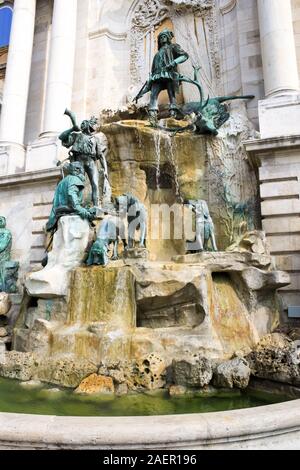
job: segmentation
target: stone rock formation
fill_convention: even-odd
[[[85,378],[75,390],[75,393],[80,394],[92,395],[103,394],[114,394],[114,386],[112,378],[98,375],[97,374],[93,374],[86,378]]]
[[[9,296],[10,295],[4,292],[1,292],[0,295],[0,316],[7,316],[11,307],[11,301]]]
[[[220,388],[231,388],[235,387],[237,388],[244,389],[248,386],[250,379],[251,371],[246,359],[236,358],[234,360],[228,361],[217,366],[214,372],[213,385]]]
[[[58,229],[54,235],[52,251],[48,254],[48,264],[44,269],[32,273],[27,276],[25,284],[27,290],[30,295],[40,298],[46,298],[57,297],[67,295],[69,280],[69,275],[72,269],[78,266],[82,263],[89,240],[89,223],[78,216],[63,216],[58,223]]]
[[[192,388],[201,388],[209,384],[213,376],[212,365],[210,361],[204,357],[195,354],[189,358],[184,360],[179,361],[173,360],[171,367],[172,371],[171,374],[171,378],[172,382],[176,385],[182,386],[186,386]]]
[[[251,353],[247,357],[253,375],[257,377],[283,383],[300,386],[300,354],[299,341],[293,341],[285,335],[277,333],[264,336]]]

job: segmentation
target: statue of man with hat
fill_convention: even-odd
[[[158,98],[161,91],[167,90],[170,103],[170,114],[175,117],[177,113],[177,109],[176,94],[179,90],[180,82],[180,77],[176,67],[187,60],[188,60],[189,56],[178,43],[171,43],[174,36],[173,32],[168,29],[164,29],[158,36],[158,51],[155,55],[153,60],[151,74],[149,79],[145,84],[135,99],[136,103],[142,96],[150,91],[151,93],[149,108],[149,117],[152,125],[156,125],[157,121],[158,107]]]

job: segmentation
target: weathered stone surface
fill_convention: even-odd
[[[265,232],[256,230],[257,231],[247,232],[232,245],[228,247],[226,251],[231,252],[241,252],[239,253],[248,252],[255,253],[259,255],[265,255],[270,256],[270,248],[266,236]]]
[[[174,262],[180,264],[201,264],[208,270],[219,272],[223,272],[234,271],[239,272],[252,266],[263,270],[270,271],[272,268],[272,259],[270,255],[261,255],[249,252],[218,252],[217,254],[209,252],[201,252],[201,253],[182,255],[184,256],[175,256],[173,259]]]
[[[173,360],[172,365],[172,382],[176,385],[191,387],[202,387],[209,384],[212,379],[213,375],[212,365],[210,361],[204,357],[195,355],[188,360],[184,360],[180,361]]]
[[[9,294],[2,292],[0,294],[0,316],[7,316],[11,307],[11,301],[9,295]]]
[[[237,388],[244,389],[248,386],[250,378],[251,372],[250,368],[246,360],[239,358],[235,358],[234,360],[228,361],[217,366],[214,372],[213,382],[214,386],[221,388]]]
[[[38,369],[39,363],[38,358],[32,353],[22,353],[14,351],[6,352],[0,356],[0,376],[7,378],[20,380],[21,381],[28,381],[36,377]]]
[[[32,328],[36,320],[38,319],[50,321],[65,321],[67,318],[67,314],[68,308],[66,300],[63,298],[52,299],[38,299],[38,306],[34,308],[29,308],[26,313],[25,318],[25,326],[28,328]]]
[[[4,338],[4,337],[8,336],[8,332],[6,328],[2,327],[0,327],[0,338]]]
[[[44,361],[39,366],[36,376],[39,380],[53,384],[69,388],[77,388],[84,378],[92,374],[97,372],[97,366],[94,364],[82,358],[70,358],[66,357],[61,359],[49,358],[44,358]]]
[[[75,393],[80,394],[94,395],[95,394],[114,394],[114,386],[112,378],[110,377],[101,376],[96,374],[92,374],[81,382],[79,386],[76,388]]]
[[[291,281],[288,273],[282,271],[278,271],[264,272],[255,268],[249,268],[244,270],[242,274],[242,278],[246,284],[249,289],[254,291],[263,290],[273,290],[281,288],[289,285]]]
[[[294,342],[286,336],[278,333],[274,333],[266,336],[262,339],[254,350],[246,357],[251,367],[252,374],[258,377],[272,380],[298,386],[300,385],[300,356],[299,341]]]
[[[40,379],[59,385],[75,387],[87,376],[95,372],[112,378],[115,386],[125,383],[129,390],[165,387],[165,371],[173,361],[188,361],[195,354],[220,363],[231,359],[237,351],[243,351],[242,357],[252,350],[263,336],[278,327],[279,311],[276,290],[281,284],[267,256],[248,253],[206,253],[198,255],[190,255],[188,262],[159,262],[147,261],[126,267],[122,262],[108,267],[77,268],[72,273],[67,305],[58,298],[50,304],[50,299],[42,299],[34,309],[33,318],[30,318],[30,311],[19,320],[14,336],[13,347],[21,351],[34,351],[42,356],[50,357],[50,366],[39,368]],[[78,357],[84,358],[88,365],[81,368]],[[190,379],[193,387],[199,387],[200,380]],[[74,364],[79,365],[79,370],[73,371]],[[155,365],[153,359],[156,355],[159,359]],[[57,368],[54,361],[62,361]],[[55,305],[60,313],[55,314]],[[73,361],[73,366],[68,365],[68,361]],[[185,378],[182,385],[188,385]],[[36,317],[41,311],[41,319]],[[146,358],[153,353],[151,360]],[[128,361],[128,367],[123,364]]]
[[[115,388],[115,392],[116,396],[123,396],[128,394],[128,385],[125,383],[119,383],[121,384],[117,384]]]
[[[53,249],[48,255],[48,263],[46,267],[39,271],[29,274],[26,279],[25,284],[28,292],[31,296],[35,296],[41,298],[61,297],[67,295],[69,284],[69,275],[70,271],[80,265],[84,258],[89,239],[89,224],[87,220],[83,220],[78,216],[65,216],[60,219],[58,223],[58,229],[55,233],[53,241]]]
[[[166,365],[163,359],[157,355],[152,353],[136,363],[136,372],[134,376],[133,380],[135,384],[151,390],[158,389],[164,387],[166,380]]]

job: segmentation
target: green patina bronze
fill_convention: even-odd
[[[77,161],[83,164],[84,169],[88,176],[92,190],[92,201],[95,206],[99,205],[101,199],[109,193],[110,187],[108,180],[108,172],[105,154],[107,149],[103,147],[99,138],[94,135],[96,132],[97,120],[94,116],[89,120],[84,120],[79,128],[76,122],[76,118],[74,113],[66,109],[65,114],[70,117],[73,127],[63,132],[59,137],[64,147],[69,148],[70,149],[69,154],[71,162]],[[99,171],[97,165],[98,160],[101,165],[100,172],[103,178],[104,184],[100,195],[99,180]]]
[[[177,70],[178,65],[188,60],[189,56],[181,47],[180,44],[172,43],[173,34],[170,30],[166,29],[158,35],[158,50],[153,60],[151,74],[148,81],[144,85],[139,93],[135,98],[136,102],[146,93],[151,92],[149,112],[150,123],[155,126],[157,125],[158,104],[158,97],[162,90],[167,90],[170,102],[170,113],[174,118],[177,114],[178,105],[177,107],[176,94],[178,92],[180,84],[180,76]]]
[[[196,235],[194,242],[188,242],[187,251],[192,253],[196,252],[209,251],[208,247],[209,241],[211,244],[211,251],[218,251],[216,243],[214,226],[206,201],[202,200],[188,200],[187,203],[188,207],[194,212],[195,216]]]
[[[225,102],[233,100],[247,99],[253,99],[254,95],[234,96],[208,97],[205,102],[203,98],[204,95],[202,87],[198,77],[199,68],[194,67],[194,78],[191,79],[182,75],[179,78],[180,81],[195,85],[198,89],[200,97],[199,101],[187,103],[181,107],[177,115],[178,118],[182,118],[186,116],[192,116],[192,123],[183,128],[170,129],[179,132],[187,130],[191,130],[198,134],[203,134],[218,135],[218,129],[227,122],[230,117],[230,113]]]
[[[17,292],[17,283],[18,275],[19,263],[11,260],[12,236],[11,232],[6,227],[6,219],[2,216],[0,219],[0,292],[14,293]]]
[[[187,116],[192,116],[192,123],[183,128],[165,129],[174,132],[182,132],[186,130],[191,130],[198,134],[205,134],[218,135],[218,129],[231,117],[225,102],[240,99],[253,99],[254,95],[238,96],[227,96],[208,98],[204,101],[204,95],[202,87],[198,77],[199,68],[194,67],[194,78],[192,79],[186,76],[179,74],[177,70],[178,65],[188,60],[189,56],[179,45],[171,42],[174,36],[172,32],[165,28],[158,37],[158,51],[154,57],[150,76],[148,81],[144,85],[134,100],[137,102],[146,93],[151,92],[150,103],[148,108],[150,124],[154,127],[158,127],[158,99],[159,95],[162,90],[167,90],[170,102],[170,116],[181,119]],[[198,88],[200,96],[200,100],[195,102],[190,102],[179,108],[176,102],[176,94],[182,81],[194,85]]]
[[[52,232],[56,230],[58,219],[65,215],[78,215],[83,219],[91,221],[95,218],[96,209],[87,209],[82,206],[83,200],[83,193],[85,185],[85,179],[83,165],[79,162],[73,162],[68,167],[69,175],[64,178],[58,185],[55,192],[52,210],[45,229],[49,232]]]

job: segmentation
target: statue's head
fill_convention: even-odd
[[[166,44],[171,44],[172,40],[174,37],[174,36],[173,32],[168,29],[164,29],[158,36],[158,47],[159,49]]]
[[[0,216],[0,229],[2,229],[6,228],[6,218],[4,216]]]
[[[122,195],[115,198],[115,203],[114,203],[116,211],[119,213],[120,217],[124,217],[131,207],[139,205],[139,200],[132,194],[128,192],[123,194]]]
[[[81,162],[79,162],[75,161],[77,162],[72,162],[69,164],[67,169],[70,174],[75,176],[84,175],[84,168]]]
[[[97,130],[98,119],[94,116],[93,116],[88,120],[86,120],[82,121],[81,126],[82,133],[83,132],[87,134],[92,134],[96,132]]]

